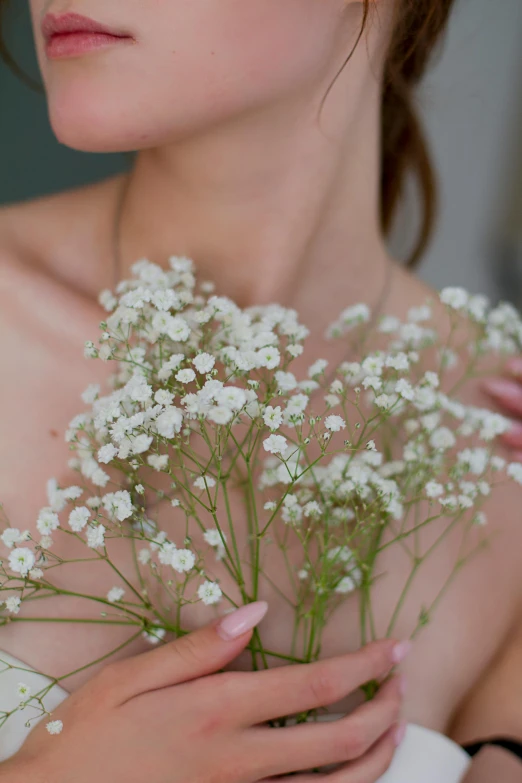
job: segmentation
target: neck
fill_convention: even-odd
[[[328,313],[360,299],[372,304],[379,298],[385,279],[386,252],[380,235],[378,213],[379,175],[379,89],[372,81],[348,114],[340,99],[332,95],[329,101],[330,110],[317,119],[317,113],[295,104],[269,116],[243,119],[241,123],[165,147],[141,151],[129,176],[119,226],[120,277],[128,277],[131,264],[142,256],[163,265],[171,254],[192,257],[202,278],[215,281],[218,293],[229,295],[241,306],[276,302],[297,308],[304,320],[317,320],[317,300],[329,301]]]

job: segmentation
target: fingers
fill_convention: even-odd
[[[373,700],[364,704],[348,716],[333,722],[314,722],[278,729],[266,727],[254,729],[256,746],[256,756],[267,759],[266,774],[282,774],[355,760],[365,755],[370,749],[399,719],[402,699],[402,677],[394,677],[385,684]]]
[[[372,643],[354,653],[320,661],[315,663],[281,667],[269,670],[242,675],[240,708],[248,725],[263,723],[271,719],[333,704],[371,680],[379,680],[389,673],[392,667],[403,659],[409,650],[409,643],[398,644],[391,639]]]
[[[134,696],[150,691],[175,685],[216,672],[236,657],[250,640],[252,628],[259,623],[266,613],[268,606],[265,602],[261,601],[246,605],[204,627],[159,648],[108,666],[101,675],[113,691],[116,701],[121,704]]]
[[[361,758],[354,762],[348,762],[333,772],[321,775],[311,774],[293,775],[289,777],[266,778],[259,783],[376,783],[388,769],[393,759],[397,746],[400,742],[404,733],[404,724],[398,724],[392,728]]]

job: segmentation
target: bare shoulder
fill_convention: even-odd
[[[18,286],[20,275],[26,282],[33,276],[44,285],[46,279],[80,292],[92,290],[92,279],[96,280],[96,289],[100,279],[100,268],[105,260],[99,258],[99,247],[104,246],[109,223],[108,210],[121,183],[122,175],[54,194],[46,195],[22,202],[0,206],[0,296],[5,296],[14,282]]]

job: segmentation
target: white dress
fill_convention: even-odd
[[[441,734],[417,725],[409,724],[403,742],[397,751],[392,765],[386,774],[380,779],[379,783],[460,783],[471,761],[466,752],[451,740]],[[16,708],[19,702],[17,690],[18,684],[22,682],[30,687],[34,695],[50,684],[48,679],[8,654],[0,651],[0,713],[8,712]],[[34,713],[26,708],[10,717],[0,729],[0,762],[14,754],[22,745],[30,730],[24,725],[28,717],[33,717]],[[69,694],[56,684],[45,698],[45,706],[49,712],[56,708]],[[322,716],[329,720],[339,717],[335,715]]]

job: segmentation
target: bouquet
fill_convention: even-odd
[[[107,313],[98,345],[86,342],[85,357],[115,364],[107,389],[92,383],[81,396],[87,409],[72,420],[66,432],[76,484],[62,487],[52,477],[47,483],[48,505],[38,513],[36,536],[3,520],[4,557],[0,565],[2,625],[31,617],[33,602],[72,595],[57,576],[65,567],[106,569],[114,584],[107,592],[81,595],[92,607],[91,617],[76,620],[129,626],[128,644],[141,634],[153,644],[188,632],[187,610],[210,607],[221,613],[276,591],[292,614],[294,624],[288,649],[270,649],[257,629],[248,648],[253,668],[268,667],[271,661],[313,662],[320,656],[323,632],[334,611],[347,600],[358,615],[360,645],[377,637],[372,598],[377,581],[386,579],[381,556],[389,547],[400,545],[411,566],[388,620],[385,635],[392,635],[419,570],[449,533],[459,528],[462,540],[450,578],[444,578],[430,604],[420,607],[412,638],[426,624],[455,574],[484,542],[485,515],[480,507],[494,485],[511,480],[522,484],[522,466],[493,455],[492,442],[509,424],[502,416],[458,400],[461,385],[478,372],[482,356],[522,351],[522,322],[508,303],[492,309],[485,298],[451,287],[439,294],[451,327],[442,337],[433,326],[432,301],[410,310],[406,321],[384,316],[376,322],[364,303],[345,309],[328,330],[328,338],[344,341],[349,359],[332,368],[321,358],[311,361],[306,377],[297,377],[292,367],[302,354],[308,331],[294,310],[275,305],[242,309],[228,298],[216,296],[210,282],[198,282],[192,261],[172,256],[167,270],[144,259],[133,264],[132,277],[99,297]],[[48,714],[44,698],[61,677],[37,694],[19,683],[20,709],[26,709],[29,723]],[[68,562],[56,550],[65,537],[74,538],[75,556]],[[132,569],[120,567],[122,546]],[[50,733],[62,730],[58,721],[47,723]],[[0,725],[11,717],[0,705]],[[430,526],[429,546],[420,532]],[[367,697],[378,687],[368,682]]]

